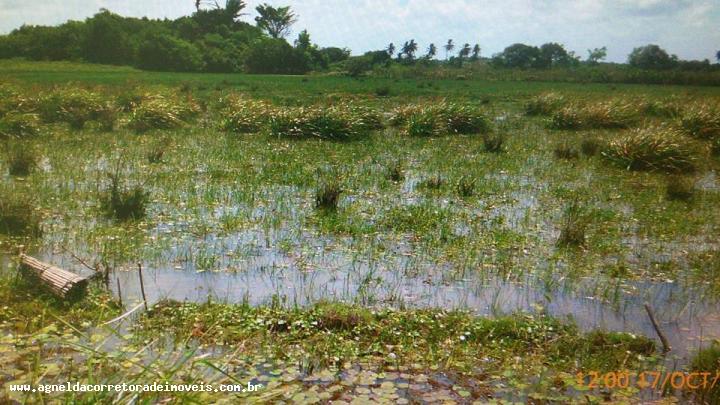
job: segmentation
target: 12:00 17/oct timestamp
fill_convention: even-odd
[[[671,371],[641,371],[637,372],[631,371],[613,371],[604,373],[596,371],[580,372],[576,374],[577,384],[592,388],[627,388],[633,386],[643,389],[648,388],[664,390],[670,388],[679,390],[682,389],[699,390],[712,389],[719,383],[720,377],[720,370],[715,371],[697,371],[693,372]]]

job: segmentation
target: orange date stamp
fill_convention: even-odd
[[[596,388],[619,389],[633,387],[644,389],[648,388],[664,391],[668,389],[681,390],[704,390],[711,389],[720,384],[720,371],[696,371],[692,372],[674,371],[626,371],[597,372],[597,371],[580,372],[576,374],[578,384],[591,389]]]

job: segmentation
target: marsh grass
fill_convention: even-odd
[[[505,142],[505,135],[498,133],[494,134],[488,134],[483,136],[483,151],[490,153],[501,153],[503,150],[503,146]]]
[[[23,191],[5,186],[0,186],[0,233],[10,236],[22,236],[37,237],[42,234],[41,223],[41,218],[35,207],[35,201]]]
[[[129,127],[137,132],[144,132],[155,129],[175,129],[180,127],[194,118],[200,113],[200,107],[192,98],[181,99],[168,97],[161,95],[156,95],[152,96],[147,96],[143,102],[132,111],[129,123]]]
[[[101,97],[96,93],[77,87],[68,87],[64,88],[60,88],[48,94],[41,95],[38,108],[41,118],[47,123],[62,122],[68,123],[72,129],[79,130],[83,129],[86,122],[96,119],[104,108],[104,103]]]
[[[476,107],[469,105],[443,102],[438,104],[411,104],[396,108],[392,113],[390,119],[390,125],[403,127],[403,132],[409,136],[425,137],[436,136],[448,133],[453,134],[475,134],[488,132],[491,126],[490,122],[483,112]]]
[[[269,131],[272,136],[283,138],[305,139],[310,138],[315,138],[333,140],[351,140],[368,134],[368,130],[362,121],[345,108],[302,107],[278,112],[269,119]]]
[[[331,212],[337,211],[340,198],[343,191],[342,188],[338,182],[333,180],[329,180],[322,183],[316,188],[315,195],[315,208],[322,211]]]
[[[566,98],[562,94],[551,92],[545,93],[538,96],[534,97],[525,104],[524,108],[526,115],[534,116],[537,115],[549,115],[556,111],[566,104]]]
[[[395,182],[399,182],[405,180],[404,167],[404,162],[401,160],[394,160],[386,166],[386,178],[391,181]]]
[[[440,190],[446,183],[446,179],[440,175],[436,174],[426,178],[417,183],[417,187],[419,190],[436,191]]]
[[[223,119],[221,123],[222,130],[238,133],[253,133],[258,132],[266,126],[274,115],[278,113],[278,110],[268,102],[246,99],[235,96],[224,102],[226,106]]]
[[[559,237],[556,244],[561,247],[581,247],[586,245],[586,235],[590,220],[586,210],[580,204],[578,200],[573,200],[566,208],[564,214]]]
[[[556,145],[553,151],[554,156],[558,159],[567,160],[573,160],[579,158],[579,152],[572,146],[567,143],[561,143],[563,144]]]
[[[716,370],[720,370],[720,344],[714,342],[708,346],[697,351],[690,360],[690,370],[696,372],[712,372]],[[720,387],[714,385],[709,388],[702,388],[694,393],[695,397],[698,403],[709,404],[715,404],[720,402]]]
[[[672,172],[693,172],[696,168],[696,162],[699,158],[699,154],[696,148],[676,130],[666,126],[657,126],[628,131],[621,137],[611,140],[603,155],[611,161],[629,170],[656,170]]]
[[[589,129],[616,129],[627,128],[636,124],[639,120],[639,114],[636,106],[631,102],[623,100],[611,100],[611,101],[592,103],[594,104],[581,105],[575,104],[564,107],[554,112],[549,121],[549,126],[554,129],[566,129],[570,130]]]
[[[149,200],[149,194],[139,185],[129,188],[123,185],[119,174],[113,174],[108,177],[110,177],[110,188],[100,197],[101,206],[106,216],[122,222],[126,221],[143,219],[146,214],[147,207]]]
[[[37,159],[34,150],[26,144],[10,144],[8,148],[6,160],[7,160],[8,170],[9,174],[13,176],[28,176],[37,165]]]
[[[428,110],[421,110],[411,115],[407,118],[403,133],[411,137],[431,137],[441,135],[443,130],[437,116]]]
[[[476,185],[477,183],[475,179],[467,176],[462,176],[458,181],[456,185],[456,190],[458,195],[465,198],[470,197],[474,195],[476,191]]]
[[[666,184],[666,197],[668,200],[679,201],[689,201],[693,199],[695,192],[695,179],[688,176],[673,175],[667,177]]]
[[[584,138],[581,142],[580,149],[583,155],[587,157],[591,157],[596,156],[599,152],[601,148],[600,141],[596,138]]]
[[[40,133],[40,120],[37,114],[11,112],[0,118],[0,139],[7,138],[22,138],[35,136]]]
[[[680,125],[687,134],[698,139],[715,139],[720,138],[720,108],[706,104],[696,104],[688,107],[680,117]]]

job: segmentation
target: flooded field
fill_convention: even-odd
[[[26,204],[7,203],[28,226],[14,235],[9,224],[0,238],[6,313],[0,317],[5,338],[0,350],[24,349],[3,381],[37,380],[43,371],[28,366],[30,357],[42,352],[41,363],[58,364],[66,354],[107,364],[109,381],[127,377],[109,363],[156,364],[161,369],[175,365],[190,377],[271,384],[261,401],[371,397],[426,402],[553,397],[573,402],[583,390],[571,380],[582,370],[644,369],[692,370],[696,353],[720,340],[720,274],[718,161],[712,141],[682,131],[694,108],[718,105],[717,95],[695,89],[640,87],[582,89],[569,87],[565,93],[523,92],[510,85],[496,93],[447,83],[456,92],[442,99],[422,91],[383,98],[367,92],[319,94],[305,92],[300,78],[262,96],[264,82],[250,95],[233,88],[158,87],[147,90],[126,85],[49,87],[12,82],[1,88],[24,109],[3,114],[37,121],[37,134],[7,137],[2,170],[3,196],[16,196]],[[76,306],[59,302],[19,276],[18,251],[80,274],[97,276],[89,298]],[[590,117],[573,124],[562,110],[537,115],[529,106],[559,96],[565,106],[590,115],[594,109],[633,101],[632,120],[589,125]],[[80,128],[44,111],[67,97],[79,105],[111,105],[117,115],[108,128],[100,118],[88,118]],[[653,135],[675,140],[657,155],[627,156],[627,149]],[[615,399],[688,397],[686,392],[630,389],[614,393]],[[673,350],[663,356],[658,334],[644,307],[650,305]],[[31,169],[21,175],[13,172],[19,149],[31,151]],[[657,115],[642,105],[668,102],[675,95],[673,114]],[[57,380],[71,370],[51,367]],[[132,308],[136,311],[116,322],[111,321]],[[600,398],[608,393],[598,388],[589,393]],[[143,289],[149,310],[142,309]]]

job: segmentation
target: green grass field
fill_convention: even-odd
[[[3,384],[52,384],[69,380],[102,383],[155,381],[264,384],[258,393],[53,394],[4,393],[16,401],[194,400],[323,402],[328,400],[441,401],[599,402],[605,399],[629,403],[659,397],[652,389],[588,389],[575,378],[578,372],[623,370],[690,370],[694,353],[720,337],[717,296],[720,285],[720,187],[717,172],[720,165],[720,89],[711,87],[649,86],[465,80],[401,80],[331,76],[269,76],[157,73],[83,64],[1,61],[0,141],[4,152],[0,159],[0,247],[4,253],[0,320]],[[14,257],[19,249],[66,268],[87,272],[90,265],[106,276],[80,304],[61,303],[20,275]],[[651,303],[674,349],[664,357],[642,303]],[[142,264],[150,310],[101,326],[141,302],[137,265]],[[695,394],[675,391],[661,401]]]

